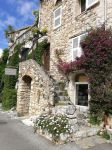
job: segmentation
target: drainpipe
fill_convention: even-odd
[[[107,0],[104,0],[104,18],[105,30],[107,26]]]

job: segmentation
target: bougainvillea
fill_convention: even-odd
[[[91,90],[90,110],[93,114],[97,115],[101,114],[106,111],[107,112],[112,113],[112,30],[110,29],[105,29],[104,25],[103,27],[95,29],[88,33],[87,37],[81,42],[81,46],[83,50],[84,53],[83,54],[81,57],[76,59],[75,61],[67,63],[61,60],[58,65],[59,70],[60,70],[66,74],[77,70],[81,70],[84,69],[89,78]]]

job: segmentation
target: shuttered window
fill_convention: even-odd
[[[86,0],[86,8],[88,8],[92,6],[93,5],[99,1],[97,0]]]
[[[72,39],[72,60],[74,60],[78,57],[80,57],[83,53],[82,49],[81,48],[80,43],[83,39],[84,41],[85,36],[86,38],[87,33],[85,34],[83,34]]]
[[[59,28],[57,27],[61,26],[61,22],[62,10],[62,6],[61,6],[55,10],[54,13],[54,29]]]
[[[80,0],[81,10],[81,12],[85,11],[87,9],[97,3],[99,0]]]

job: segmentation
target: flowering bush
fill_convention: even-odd
[[[44,131],[46,131],[50,134],[52,134],[53,141],[54,140],[56,141],[59,140],[60,136],[60,134],[68,134],[72,132],[70,126],[68,122],[68,118],[67,120],[66,116],[60,115],[62,116],[55,115],[57,116],[47,115],[43,115],[38,118],[37,119],[35,124],[36,130],[41,129]]]
[[[65,62],[60,59],[58,65],[57,66],[59,70],[60,71],[65,74],[69,74],[69,73],[77,70],[81,70],[85,68],[82,67],[82,65],[84,62],[85,57],[83,56],[79,57],[81,58],[76,58],[76,60],[74,61],[69,62]]]
[[[89,78],[90,83],[91,87],[90,91],[91,91],[90,109],[91,113],[97,116],[103,114],[105,111],[109,113],[112,113],[112,30],[110,29],[105,29],[105,27],[103,26],[100,28],[95,29],[88,33],[88,36],[81,42],[81,46],[83,50],[83,54],[79,59],[78,57],[75,61],[66,63],[61,60],[58,65],[59,70],[60,70],[66,74],[78,70],[84,70]]]

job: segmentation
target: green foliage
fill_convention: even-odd
[[[3,93],[3,100],[2,105],[5,110],[11,109],[12,107],[16,105],[16,101],[17,97],[16,99],[17,95],[16,93],[17,93],[15,89],[12,89],[4,88]]]
[[[14,91],[15,87],[17,81],[18,75],[14,76],[12,76],[4,75],[4,79],[3,77],[4,83],[4,88],[2,94],[3,92],[3,97],[2,104],[4,109],[9,109],[14,106],[16,105],[16,91],[15,89]],[[19,50],[21,47],[21,45],[19,44],[17,45],[16,45],[14,49],[14,53],[11,57],[10,59],[9,57],[9,61],[7,65],[8,66],[12,67],[16,68],[14,67],[18,68],[19,62]]]
[[[102,137],[106,139],[106,140],[110,140],[110,136],[107,131],[108,130],[104,130],[102,134]]]
[[[90,115],[89,120],[90,124],[95,125],[100,125],[100,124],[102,121],[102,117],[97,116],[93,115]]]
[[[48,49],[47,48],[48,44],[46,40],[42,42],[37,44],[35,51],[35,59],[37,63],[41,65],[42,63],[42,56],[44,51]]]
[[[47,131],[50,135],[51,133],[54,141],[58,141],[60,137],[60,134],[69,134],[71,131],[70,125],[69,125],[67,117],[62,115],[60,116],[56,115],[58,116],[47,115],[43,115],[41,116],[37,119],[35,124],[36,130],[41,128],[43,131],[47,130]]]
[[[3,81],[3,77],[5,68],[7,61],[9,53],[9,50],[8,49],[4,49],[3,52],[3,54],[0,60],[0,102],[2,101],[2,97],[3,83],[4,85]]]
[[[9,33],[14,31],[14,28],[10,25],[8,25],[7,29],[5,31],[5,37],[8,38],[8,35]]]
[[[47,28],[43,28],[41,31],[44,36],[47,32]]]
[[[27,59],[32,59],[33,53],[34,52],[36,62],[41,65],[42,65],[42,56],[45,50],[46,52],[48,48],[48,44],[46,40],[37,44],[35,50],[31,53],[28,55]]]

